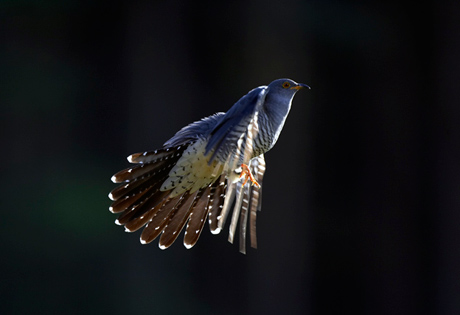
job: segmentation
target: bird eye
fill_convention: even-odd
[[[290,83],[286,81],[287,82],[284,82],[282,86],[284,87],[282,88],[286,88],[285,89],[290,87]]]

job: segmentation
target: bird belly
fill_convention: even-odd
[[[209,164],[209,159],[211,155],[205,156],[206,140],[204,139],[199,139],[188,147],[183,153],[181,157],[176,164],[170,171],[168,175],[169,177],[165,180],[160,189],[162,191],[172,190],[169,197],[173,198],[187,191],[193,193],[199,189],[207,186],[215,181],[221,174],[223,170],[223,164],[216,160]]]

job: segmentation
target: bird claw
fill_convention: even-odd
[[[242,185],[244,188],[244,186],[249,179],[251,181],[251,185],[254,185],[260,188],[260,184],[256,181],[249,168],[246,164],[241,164],[241,168],[242,170],[239,178],[245,177],[244,181]]]

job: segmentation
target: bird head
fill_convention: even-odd
[[[275,80],[268,85],[268,91],[265,104],[265,109],[272,112],[276,112],[280,115],[285,115],[289,112],[292,100],[297,91],[301,89],[306,88],[311,89],[308,85],[296,82],[290,79],[284,78]]]
[[[274,93],[284,97],[292,98],[296,92],[300,90],[301,89],[306,88],[310,89],[310,88],[307,84],[298,83],[290,79],[282,78],[283,79],[279,79],[275,80],[268,85],[270,93]]]

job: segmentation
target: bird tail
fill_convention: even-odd
[[[123,183],[109,193],[109,198],[114,201],[109,209],[113,213],[121,213],[115,223],[121,225],[132,224],[132,222],[138,222],[141,218],[145,218],[147,213],[164,201],[169,193],[160,191],[161,184],[165,181],[171,168],[175,165],[187,146],[177,146],[172,148],[165,148],[158,150],[133,154],[128,157],[128,161],[136,165],[121,171],[112,176],[111,180],[115,183]],[[133,230],[140,228],[140,226]]]
[[[134,232],[144,227],[141,236],[141,243],[146,244],[151,242],[160,236],[159,247],[165,249],[171,246],[185,227],[184,246],[189,249],[196,244],[207,219],[212,233],[217,235],[222,229],[229,211],[233,205],[232,223],[230,229],[229,241],[233,242],[233,237],[238,219],[240,217],[240,251],[245,253],[246,231],[248,212],[250,216],[251,246],[257,248],[255,224],[257,211],[260,210],[260,199],[261,189],[246,184],[243,188],[240,182],[233,183],[227,180],[225,173],[221,174],[209,184],[194,191],[190,189],[178,195],[174,194],[174,189],[163,190],[162,187],[177,163],[189,147],[190,144],[135,154],[128,157],[128,161],[136,165],[112,175],[112,182],[122,184],[109,193],[109,197],[113,202],[109,209],[111,212],[120,214],[115,223],[119,225],[124,225],[127,232]],[[262,155],[251,161],[250,168],[257,181],[261,184],[265,166],[265,162]]]
[[[119,225],[124,225],[127,232],[134,232],[145,226],[141,236],[141,243],[145,244],[151,242],[161,234],[159,245],[162,249],[168,248],[176,239],[188,221],[183,244],[188,248],[193,247],[198,240],[211,208],[215,214],[215,209],[219,209],[224,197],[226,185],[225,175],[220,175],[217,180],[203,188],[198,189],[192,192],[188,190],[178,195],[175,194],[173,189],[165,190],[161,189],[164,183],[170,176],[170,172],[177,164],[190,144],[185,145],[133,154],[128,157],[128,161],[136,165],[119,172],[112,176],[112,182],[122,184],[111,191],[108,196],[113,202],[109,209],[113,213],[120,214],[115,223]],[[212,225],[217,227],[217,220]]]

